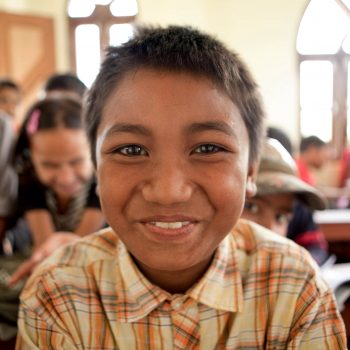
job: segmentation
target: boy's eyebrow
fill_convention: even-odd
[[[214,121],[209,121],[194,123],[189,126],[187,130],[189,134],[202,132],[212,130],[223,132],[229,136],[235,136],[235,130],[228,124],[222,121],[212,120]],[[123,133],[129,133],[138,134],[146,136],[151,136],[151,131],[143,125],[138,124],[120,123],[116,123],[107,131],[105,137],[108,137],[114,134]]]
[[[214,130],[222,132],[228,135],[229,136],[234,136],[235,132],[233,128],[228,124],[222,121],[217,121],[213,120],[215,121],[210,121],[195,123],[191,124],[191,125],[188,129],[189,134],[190,133],[197,133],[206,131],[210,130]]]
[[[151,134],[150,130],[145,127],[142,125],[138,124],[120,123],[116,123],[109,129],[108,130],[105,136],[108,137],[114,134],[123,133],[128,133],[139,134],[143,135],[148,136]]]

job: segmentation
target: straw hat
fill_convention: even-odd
[[[267,139],[265,143],[259,168],[257,182],[257,195],[260,196],[285,193],[294,193],[303,202],[312,209],[318,210],[322,210],[326,208],[327,204],[326,198],[316,189],[303,181],[298,177],[295,163],[292,157],[283,147],[280,142],[274,139]]]

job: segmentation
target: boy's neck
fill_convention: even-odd
[[[188,269],[179,271],[174,271],[156,270],[148,267],[135,259],[134,260],[137,265],[142,272],[149,281],[154,284],[158,286],[168,292],[172,294],[183,294],[199,280],[204,274],[208,268],[212,260],[212,256],[210,258]]]

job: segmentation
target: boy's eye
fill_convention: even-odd
[[[127,145],[122,147],[121,147],[116,150],[117,153],[120,153],[127,156],[140,156],[147,155],[147,153],[141,146],[137,145]]]
[[[259,211],[259,207],[258,205],[254,203],[246,202],[244,205],[244,210],[248,211],[253,214],[257,214]]]
[[[215,153],[220,151],[223,150],[222,148],[216,145],[212,144],[203,144],[194,149],[193,153]]]
[[[291,213],[279,213],[275,215],[276,222],[278,222],[280,224],[288,224],[290,222],[292,215]]]

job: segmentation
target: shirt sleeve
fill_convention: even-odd
[[[290,333],[291,339],[287,349],[296,349],[300,350],[315,349],[347,349],[346,342],[346,335],[344,324],[337,308],[334,296],[324,281],[319,279],[316,284],[314,278],[306,282],[295,309],[294,324]],[[319,287],[315,289],[315,284]],[[317,275],[315,278],[318,279]]]
[[[78,341],[73,341],[74,333],[74,327],[68,327],[70,319],[61,316],[54,306],[55,303],[52,299],[52,295],[45,292],[42,281],[38,281],[36,289],[36,296],[28,299],[28,303],[22,300],[18,320],[18,331],[16,345],[16,350],[31,350],[35,349],[42,350],[77,350],[75,349],[84,350]],[[36,302],[36,307],[34,308],[29,304]],[[60,300],[58,298],[56,302]]]

